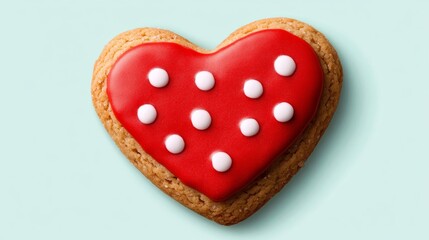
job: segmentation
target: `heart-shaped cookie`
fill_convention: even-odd
[[[335,51],[324,36],[306,24],[290,19],[278,18],[257,21],[238,30],[229,37],[215,50],[210,52],[199,48],[176,34],[163,30],[147,28],[133,30],[122,34],[113,39],[105,48],[94,68],[92,91],[94,105],[99,116],[108,131],[122,151],[138,169],[162,190],[189,208],[221,224],[230,225],[247,218],[278,192],[303,164],[317,143],[327,126],[335,110],[339,98],[342,79],[341,66]]]

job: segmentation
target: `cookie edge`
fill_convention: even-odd
[[[180,44],[200,52],[206,53],[211,51],[200,48],[184,38],[170,31],[153,28],[140,28],[125,32],[115,37],[106,45],[94,66],[91,88],[91,93],[94,107],[104,126],[120,149],[135,166],[153,183],[164,192],[188,208],[220,224],[227,225],[235,224],[251,216],[285,186],[301,167],[314,149],[327,127],[336,109],[339,100],[342,83],[342,68],[337,53],[325,36],[306,23],[287,18],[270,18],[256,21],[239,28],[228,36],[213,52],[251,33],[268,29],[283,29],[301,38],[311,45],[319,57],[325,76],[324,87],[320,104],[315,117],[297,141],[265,172],[246,188],[228,200],[221,202],[214,202],[201,193],[185,185],[143,150],[138,144],[116,119],[111,109],[106,92],[106,80],[110,69],[119,56],[132,47],[149,42],[172,42]]]

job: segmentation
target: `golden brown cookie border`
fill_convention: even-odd
[[[342,68],[337,54],[335,50],[323,34],[306,24],[297,20],[286,18],[271,18],[259,20],[239,28],[228,37],[215,49],[211,51],[203,49],[193,44],[184,38],[170,31],[152,28],[140,28],[125,32],[112,39],[105,47],[95,64],[92,78],[91,93],[95,109],[101,121],[115,142],[128,159],[154,184],[163,191],[185,206],[202,215],[223,225],[231,225],[246,219],[260,208],[278,192],[302,166],[317,144],[327,127],[336,109],[339,100],[342,83]],[[201,193],[185,185],[143,150],[140,146],[116,119],[112,111],[106,92],[106,81],[110,68],[122,53],[135,46],[151,42],[173,42],[187,47],[202,53],[208,53],[219,49],[251,33],[266,29],[283,29],[301,38],[311,45],[319,57],[325,76],[323,92],[318,111],[310,124],[296,142],[272,165],[266,171],[247,187],[233,197],[223,202],[214,202]]]

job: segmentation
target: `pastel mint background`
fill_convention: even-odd
[[[208,1],[142,1],[2,1],[0,5],[0,239],[225,239],[429,239],[429,156],[428,152],[429,138],[429,1],[342,1],[338,0],[318,1],[230,1],[226,0]],[[339,108],[327,132],[301,172],[273,199],[250,219],[236,226],[224,227],[211,222],[183,207],[157,189],[136,170],[119,151],[102,126],[93,109],[90,94],[90,84],[93,64],[105,44],[118,33],[134,28],[146,26],[170,29],[205,48],[213,48],[237,28],[254,20],[277,16],[292,17],[309,23],[325,34],[337,49],[344,67],[344,85]]]

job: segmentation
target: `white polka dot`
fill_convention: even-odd
[[[144,104],[138,108],[137,113],[138,119],[144,124],[150,124],[154,122],[157,116],[157,112],[154,106],[150,104]]]
[[[200,130],[204,130],[208,128],[211,124],[211,118],[210,113],[205,110],[201,109],[197,109],[192,111],[191,116],[192,125],[197,129]]]
[[[290,120],[293,116],[294,115],[294,111],[293,106],[286,102],[281,102],[276,105],[273,110],[273,114],[275,118],[278,122],[286,122]]]
[[[249,137],[256,135],[259,131],[259,125],[257,121],[255,119],[251,118],[246,118],[240,121],[240,128],[241,132],[244,136]]]
[[[170,153],[175,154],[181,153],[184,149],[185,145],[185,143],[183,139],[180,135],[174,134],[172,134],[167,137],[165,141],[165,145],[167,149]]]
[[[263,88],[262,84],[259,81],[252,79],[245,81],[244,87],[243,89],[246,96],[253,99],[259,98],[262,94],[263,92]]]
[[[203,91],[207,91],[210,90],[214,87],[215,81],[214,77],[212,73],[207,71],[199,71],[195,76],[195,83],[198,88]]]
[[[279,75],[284,76],[290,76],[294,73],[296,68],[296,64],[294,60],[289,56],[285,55],[280,55],[282,56],[278,56],[274,63],[274,66],[275,70]]]
[[[168,74],[164,69],[160,68],[155,68],[151,69],[148,75],[148,78],[150,83],[153,87],[160,88],[164,87],[168,84],[169,80],[169,78]]]
[[[226,153],[224,152],[214,152],[211,157],[212,165],[215,170],[219,172],[225,172],[229,170],[232,164],[232,160],[230,156]]]

